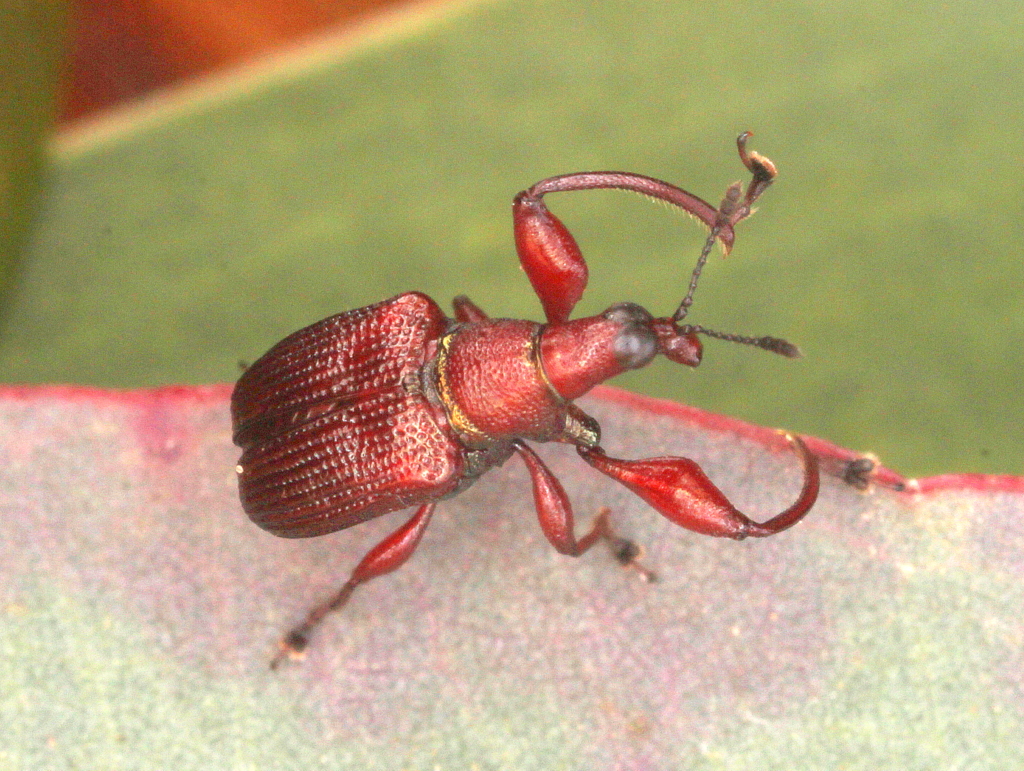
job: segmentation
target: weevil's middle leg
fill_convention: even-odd
[[[524,442],[518,441],[514,443],[515,449],[526,464],[531,476],[537,513],[542,530],[549,541],[558,552],[571,556],[580,556],[601,540],[605,541],[618,562],[624,566],[637,570],[643,579],[649,583],[657,579],[655,573],[642,565],[638,560],[641,552],[635,543],[618,535],[612,530],[609,519],[611,511],[607,506],[599,508],[591,529],[577,540],[574,531],[574,517],[570,501],[561,484],[536,454]]]

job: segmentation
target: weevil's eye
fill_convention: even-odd
[[[640,306],[632,303],[621,303],[611,307],[602,315],[606,319],[622,325],[613,342],[613,349],[617,362],[625,369],[634,369],[646,366],[659,351],[657,336],[651,326],[653,318],[649,312]]]
[[[617,335],[613,344],[613,349],[618,363],[625,369],[634,369],[646,366],[658,352],[658,344],[656,335],[649,327],[637,326],[626,326]]]
[[[602,315],[605,319],[627,325],[638,325],[649,326],[654,317],[644,308],[634,303],[625,302],[618,303],[608,308]]]

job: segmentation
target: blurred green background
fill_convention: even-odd
[[[689,319],[723,331],[783,336],[801,345],[806,358],[796,362],[711,340],[702,366],[693,373],[663,362],[615,382],[628,388],[876,452],[886,464],[912,476],[949,472],[1024,473],[1024,446],[1020,378],[1024,362],[1024,268],[1021,261],[1024,137],[1024,5],[1004,0],[983,3],[609,0],[492,1],[436,7],[360,39],[325,43],[62,135],[52,148],[31,223],[5,245],[23,245],[17,281],[0,308],[0,381],[71,382],[120,387],[227,381],[285,333],[333,313],[417,288],[444,302],[463,291],[493,315],[540,318],[539,306],[513,254],[509,203],[515,192],[545,176],[579,170],[618,168],[662,177],[717,203],[728,182],[745,177],[732,141],[742,129],[757,132],[750,146],[775,160],[781,173],[754,218],[741,225],[732,257],[711,261]],[[657,314],[670,313],[683,294],[703,234],[686,219],[623,192],[552,195],[549,204],[577,236],[591,266],[591,284],[578,310],[593,313],[621,299],[640,302]],[[33,99],[47,105],[46,72]],[[26,93],[4,89],[4,101]]]

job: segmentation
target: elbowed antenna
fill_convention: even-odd
[[[790,358],[798,358],[802,356],[798,347],[783,339],[769,336],[753,337],[718,332],[699,325],[685,325],[681,323],[688,314],[702,271],[723,228],[730,228],[753,213],[752,205],[757,199],[772,183],[777,174],[777,169],[771,160],[755,151],[748,151],[745,144],[753,132],[747,131],[737,137],[737,146],[741,160],[753,175],[744,192],[740,181],[730,185],[717,211],[716,220],[712,226],[691,276],[687,292],[671,319],[678,335],[700,334],[713,338],[752,346]]]
[[[680,335],[694,333],[721,340],[738,343],[755,347],[789,358],[802,358],[802,353],[797,346],[783,339],[770,336],[764,336],[756,337],[717,332],[698,325],[682,325],[677,328]]]
[[[747,151],[746,144],[753,132],[747,131],[739,135],[736,141],[741,161],[753,173],[744,195],[741,182],[736,182],[729,186],[718,208],[710,231],[692,274],[687,293],[672,317],[673,322],[678,326],[686,316],[691,305],[700,276],[715,243],[723,229],[729,228],[730,233],[735,224],[754,213],[751,206],[773,181],[777,174],[777,169],[771,160],[754,151]],[[745,200],[739,205],[741,194]]]

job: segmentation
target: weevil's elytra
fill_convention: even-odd
[[[232,399],[236,443],[242,447],[240,486],[243,506],[257,524],[283,537],[306,537],[328,533],[388,512],[436,499],[459,486],[464,466],[454,433],[442,412],[420,393],[409,393],[404,383],[417,375],[426,361],[427,344],[438,339],[447,327],[447,319],[433,301],[421,294],[411,293],[371,306],[335,316],[290,335],[250,367],[239,380]]]
[[[749,133],[737,139],[740,158],[753,177],[747,185],[731,184],[718,208],[667,182],[626,172],[585,172],[548,178],[519,193],[513,200],[513,230],[519,259],[544,309],[546,324],[516,319],[491,319],[465,296],[455,297],[451,319],[427,296],[413,291],[320,321],[283,339],[243,373],[232,395],[233,440],[244,450],[237,468],[242,505],[254,523],[282,537],[310,537],[333,532],[393,511],[416,506],[413,516],[365,556],[339,591],[286,636],[272,665],[303,652],[311,632],[328,613],[343,606],[358,585],[399,568],[413,553],[439,501],[461,492],[485,472],[517,454],[529,470],[539,522],[547,539],[561,553],[578,557],[601,539],[634,561],[636,551],[612,533],[605,509],[582,537],[575,537],[573,510],[563,487],[526,442],[554,441],[575,445],[582,460],[630,489],[668,519],[694,532],[737,539],[772,536],[796,524],[813,506],[819,490],[818,463],[798,437],[786,435],[803,463],[804,484],[796,502],[765,523],[756,523],[737,510],[691,459],[672,457],[625,460],[608,457],[600,446],[601,426],[573,402],[593,387],[625,371],[642,368],[659,355],[692,368],[701,363],[703,336],[741,343],[786,356],[799,356],[797,348],[780,338],[731,335],[685,323],[700,276],[715,242],[727,253],[734,244],[736,228],[777,175],[772,161],[746,148]],[[569,319],[587,284],[588,268],[571,232],[545,207],[547,194],[602,188],[622,189],[662,200],[691,214],[710,229],[684,297],[671,317],[656,317],[635,303],[617,303],[596,316]]]

